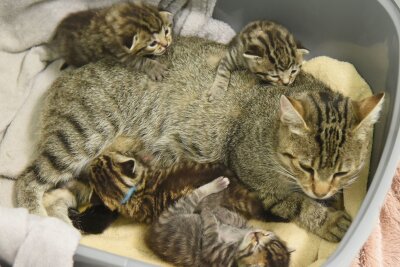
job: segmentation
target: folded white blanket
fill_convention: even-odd
[[[14,267],[24,267],[28,266],[33,267],[69,267],[73,266],[73,256],[80,239],[80,233],[75,229],[66,224],[60,220],[48,217],[46,218],[30,214],[24,209],[16,209],[0,207],[0,259],[8,264],[13,264]]]

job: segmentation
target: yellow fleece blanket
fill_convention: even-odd
[[[144,243],[144,236],[147,226],[142,224],[133,223],[125,219],[119,219],[101,235],[87,235],[82,237],[81,244],[119,255],[162,266],[172,266],[157,258]],[[292,223],[267,223],[254,220],[249,223],[255,226],[273,231],[284,240],[286,241],[291,249],[295,249],[291,259],[291,266],[295,267],[310,266],[314,267],[322,265],[334,251],[339,243],[330,243],[312,234]],[[342,62],[328,57],[318,57],[308,61],[303,65],[303,69],[329,85],[333,89],[341,92],[354,100],[360,100],[371,95],[371,90],[368,85],[358,73],[352,64],[346,62]],[[366,165],[357,182],[350,187],[344,190],[344,205],[347,212],[354,218],[366,193],[369,164]]]

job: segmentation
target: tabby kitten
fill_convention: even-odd
[[[137,70],[144,72],[153,80],[162,80],[167,67],[149,56],[159,56],[165,53],[172,41],[172,14],[166,11],[160,11],[151,5],[128,3],[119,3],[108,7],[78,12],[71,14],[61,21],[56,30],[55,35],[49,47],[54,50],[55,54],[64,58],[68,64],[78,67],[110,55],[114,57],[118,60]]]
[[[102,222],[106,216],[115,218],[115,211],[138,222],[150,223],[162,213],[161,212],[171,205],[178,199],[200,186],[222,175],[230,176],[232,181],[231,187],[220,194],[215,195],[215,202],[220,200],[226,208],[237,211],[249,218],[274,220],[278,219],[265,212],[260,201],[255,194],[247,189],[224,167],[220,165],[207,164],[197,165],[187,163],[161,170],[152,170],[141,158],[134,156],[127,156],[117,152],[108,152],[101,155],[92,162],[89,168],[89,173],[80,177],[80,181],[72,181],[60,188],[45,194],[44,201],[46,209],[50,215],[60,218],[71,224],[70,218],[65,219],[62,210],[66,210],[88,204],[94,192],[99,201],[81,213],[70,209],[70,217],[74,226],[86,233],[100,233],[110,224]],[[96,217],[102,217],[101,226],[97,226]],[[86,188],[82,185],[85,180]],[[54,212],[57,208],[58,212]]]
[[[292,34],[283,26],[270,21],[254,21],[245,26],[243,30],[230,42],[228,49],[218,66],[217,73],[212,86],[208,92],[209,100],[211,100],[228,89],[231,72],[238,69],[246,69],[258,76],[261,80],[273,85],[290,85],[295,79],[301,68],[303,60],[303,55],[310,52],[306,49],[302,48],[300,44],[296,42]]]
[[[342,239],[352,220],[344,210],[327,207],[319,201],[333,195],[356,179],[360,170],[366,163],[372,141],[373,125],[378,120],[380,110],[384,101],[384,94],[378,94],[356,102],[332,90],[325,84],[308,75],[301,72],[291,87],[281,86],[266,87],[247,72],[233,72],[231,78],[231,90],[226,91],[224,98],[211,103],[203,96],[214,76],[214,70],[207,59],[210,55],[221,54],[227,50],[225,46],[199,38],[181,37],[162,60],[172,63],[169,72],[169,78],[161,83],[152,82],[141,73],[131,72],[113,60],[106,59],[66,73],[57,79],[46,93],[41,109],[39,128],[40,134],[33,160],[16,181],[17,206],[26,208],[32,213],[46,215],[42,200],[44,192],[72,179],[121,135],[129,137],[142,143],[143,155],[150,155],[149,162],[153,169],[165,168],[182,162],[217,163],[227,166],[246,186],[255,191],[266,209],[275,215],[296,223],[301,227],[333,243]]]
[[[229,185],[229,178],[219,177],[213,181],[195,190],[187,196],[181,198],[172,206],[162,213],[156,222],[151,226],[146,239],[148,246],[160,257],[178,266],[251,266],[268,267],[277,266],[284,267],[289,265],[290,254],[285,244],[271,232],[252,228],[246,225],[246,221],[243,217],[220,206],[211,207],[217,205],[214,201],[207,200],[207,196],[224,190]]]

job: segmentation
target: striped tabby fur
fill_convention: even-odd
[[[132,67],[148,74],[150,78],[157,80],[161,80],[167,67],[154,59],[145,56],[151,55],[158,56],[164,54],[172,41],[172,16],[169,12],[161,11],[149,5],[129,3],[117,3],[110,7],[88,10],[70,14],[64,19],[60,23],[55,31],[54,38],[49,46],[57,56],[62,56],[66,61],[66,63],[75,66],[81,66],[100,59],[110,55]]]
[[[150,228],[146,240],[150,248],[162,258],[178,266],[228,266],[257,266],[270,267],[277,266],[284,267],[289,266],[290,254],[284,243],[271,232],[252,228],[246,225],[246,221],[243,217],[220,206],[208,197],[225,189],[229,183],[229,178],[219,177],[211,182],[198,188],[188,195],[178,200],[174,205],[163,212],[154,224]]]
[[[254,21],[245,26],[243,30],[230,42],[229,48],[225,55],[221,60],[219,64],[214,82],[208,93],[211,100],[228,89],[231,72],[238,69],[246,69],[258,76],[261,80],[269,83],[273,85],[290,85],[295,79],[301,68],[303,59],[303,55],[308,53],[308,50],[302,48],[298,42],[296,42],[292,34],[283,26],[271,21]]]
[[[138,222],[151,222],[178,199],[219,176],[224,175],[231,177],[232,184],[229,189],[214,196],[214,201],[221,201],[227,209],[236,211],[249,218],[267,219],[271,220],[276,218],[268,217],[255,193],[248,190],[223,166],[212,164],[204,164],[200,165],[187,163],[161,170],[154,170],[138,157],[124,155],[117,152],[109,152],[101,155],[93,161],[89,168],[89,173],[80,177],[80,181],[71,182],[61,188],[46,194],[44,202],[47,210],[55,210],[58,204],[59,209],[73,208],[88,205],[93,191],[106,207]],[[121,203],[132,186],[136,186],[136,191],[125,204]],[[89,216],[97,216],[90,210],[80,216],[74,215],[77,220],[87,220]],[[67,222],[71,221],[58,215],[54,212],[49,212]],[[87,226],[80,224],[80,228],[89,228]],[[86,184],[84,188],[82,181]],[[72,198],[73,194],[77,199]],[[64,203],[61,202],[64,197]]]
[[[149,162],[153,169],[167,168],[180,162],[211,163],[220,163],[232,170],[241,182],[256,192],[264,207],[275,215],[294,222],[313,233],[330,241],[337,241],[342,238],[350,224],[350,219],[345,211],[331,208],[316,200],[325,198],[354,181],[367,159],[373,127],[378,118],[383,101],[383,93],[356,102],[342,96],[311,76],[301,72],[291,87],[283,86],[268,87],[257,82],[252,74],[244,72],[234,72],[231,76],[230,90],[226,91],[224,98],[211,103],[205,97],[204,92],[212,83],[215,72],[207,59],[210,55],[222,54],[227,51],[225,46],[198,38],[182,38],[177,40],[165,58],[161,59],[171,63],[168,78],[161,83],[152,82],[146,75],[131,72],[114,60],[103,60],[66,73],[55,81],[47,92],[42,107],[39,127],[41,131],[33,160],[17,179],[16,186],[17,205],[26,208],[32,213],[46,215],[42,202],[44,192],[71,180],[94,159],[100,155],[122,135],[142,144],[140,150],[143,155],[150,155]]]

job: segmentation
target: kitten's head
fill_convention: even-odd
[[[298,41],[297,43],[293,36],[287,29],[280,25],[269,21],[259,21],[248,24],[241,33],[240,39],[243,44],[243,58],[248,69],[262,80],[273,85],[290,85],[295,79],[301,68],[303,60],[303,55],[308,54],[308,50],[303,48]]]
[[[143,4],[126,3],[121,5],[122,7],[118,9],[117,19],[114,19],[112,26],[119,37],[120,43],[129,54],[137,56],[153,55],[158,56],[164,54],[172,42],[172,27],[173,17],[171,13],[166,11],[160,11],[154,7]]]
[[[287,248],[285,244],[277,237],[271,232],[266,231],[257,229],[246,234],[238,248],[236,252],[236,257],[235,261],[238,267],[252,266],[263,267],[277,266],[284,267],[289,266],[290,257],[290,253]]]
[[[277,150],[279,161],[276,166],[278,171],[288,178],[296,187],[301,187],[302,191],[312,198],[323,199],[329,198],[341,189],[355,181],[366,162],[369,149],[373,125],[378,119],[384,98],[384,94],[378,94],[360,101],[353,101],[337,93],[320,92],[312,94],[304,94],[296,98],[281,96],[280,103],[280,120],[279,139]]]
[[[103,198],[109,196],[114,199],[118,199],[122,200],[133,186],[137,186],[141,181],[142,178],[147,175],[149,168],[138,158],[127,156],[117,152],[109,152],[101,155],[93,161],[90,167],[90,179],[94,186],[97,194]]]

